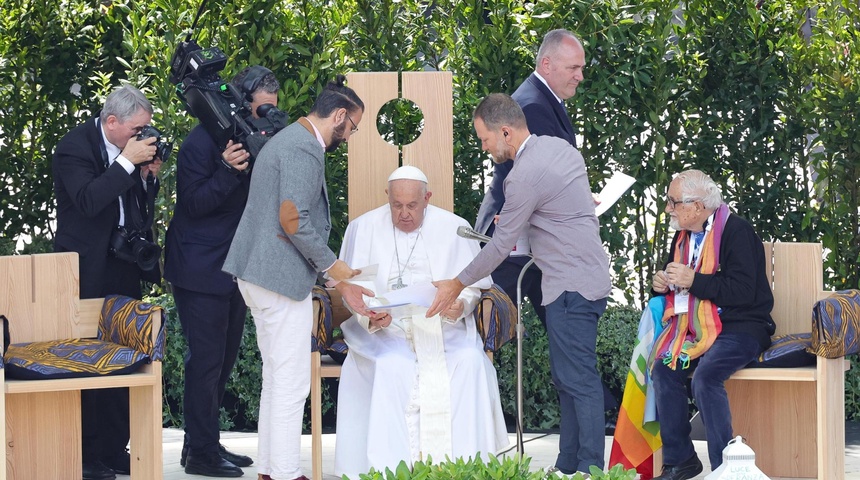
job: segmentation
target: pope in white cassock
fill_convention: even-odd
[[[436,317],[425,318],[426,308],[413,305],[388,309],[377,309],[372,317],[355,315],[341,325],[349,350],[339,383],[335,464],[336,473],[355,478],[373,468],[394,470],[401,460],[408,464],[431,457],[436,462],[462,457],[473,457],[480,452],[484,459],[508,445],[495,369],[484,352],[472,313],[480,298],[480,289],[492,286],[488,278],[464,289],[452,307]],[[364,297],[369,309],[380,306],[378,298],[393,290],[456,276],[480,252],[477,242],[456,236],[457,228],[469,223],[452,213],[430,205],[426,176],[416,167],[404,166],[394,171],[388,179],[389,203],[360,216],[348,225],[339,257],[350,265],[379,265],[375,281],[353,283],[374,292],[377,298]]]

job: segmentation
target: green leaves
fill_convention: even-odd
[[[401,462],[394,472],[387,468],[384,473],[373,469],[369,472],[351,480],[444,480],[459,479],[482,480],[543,480],[547,478],[547,472],[543,469],[529,471],[530,458],[521,458],[517,455],[507,456],[500,459],[490,454],[486,462],[482,461],[480,457],[465,460],[460,458],[453,461],[449,460],[439,463],[434,463],[432,459],[416,462],[410,470],[405,462]],[[633,470],[625,471],[621,465],[617,465],[605,472],[596,467],[591,467],[591,478],[606,480],[633,480],[637,473]],[[560,475],[548,478],[578,480],[584,480],[584,476],[579,473],[569,476]],[[348,476],[343,476],[342,480],[350,480]]]

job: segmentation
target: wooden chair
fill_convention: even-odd
[[[141,480],[161,479],[163,475],[162,441],[162,385],[161,362],[155,361],[132,374],[101,377],[41,380],[10,380],[0,369],[0,379],[5,394],[0,396],[0,421],[4,422],[0,435],[6,446],[6,469],[0,469],[0,479],[80,479],[82,475],[80,390],[129,386],[131,449],[131,478]],[[91,337],[96,336],[103,299],[79,299],[78,253],[52,253],[44,254],[0,257],[0,312],[9,318],[11,339],[15,343]],[[158,314],[153,323],[153,343],[160,329],[161,319]]]
[[[821,480],[844,480],[845,421],[844,414],[844,376],[849,364],[843,359],[818,358],[815,366],[791,368],[750,368],[737,371],[726,384],[731,408],[734,435],[741,435],[756,454],[756,465],[769,477],[814,478]],[[822,247],[816,243],[766,243],[764,247],[774,298],[773,318],[777,326],[776,335],[810,332],[812,327],[812,308],[816,301],[833,293],[823,291]],[[654,471],[659,472],[662,467],[662,455],[654,454]]]

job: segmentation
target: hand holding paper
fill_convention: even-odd
[[[383,296],[379,296],[371,307],[374,311],[393,308],[411,304],[428,308],[432,303],[436,293],[436,287],[429,283],[422,283],[408,286],[404,288],[390,291]]]
[[[635,178],[620,172],[615,172],[598,195],[601,203],[595,207],[595,215],[599,216],[606,212],[635,182]]]

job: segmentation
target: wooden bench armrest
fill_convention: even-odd
[[[160,363],[145,365],[146,371],[140,371],[129,374],[94,377],[86,377],[62,379],[36,380],[5,379],[5,390],[7,394],[16,394],[63,391],[126,387],[151,386],[161,382],[161,374]]]

